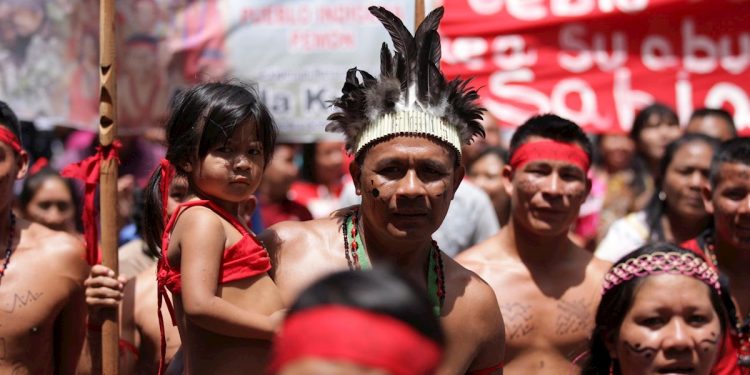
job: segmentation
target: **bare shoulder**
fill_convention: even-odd
[[[592,255],[588,265],[588,271],[593,277],[602,278],[607,271],[609,270],[612,265],[610,262],[603,260]]]
[[[484,280],[476,273],[464,267],[455,260],[445,257],[445,273],[448,296],[455,295],[455,310],[465,317],[480,318],[478,321],[485,321],[486,323],[494,325],[498,323],[497,318],[502,322],[495,293],[488,283]]]
[[[308,251],[312,248],[318,248],[318,246],[312,246],[325,243],[332,234],[338,233],[341,224],[341,220],[336,218],[324,218],[320,219],[305,221],[287,221],[278,223],[268,228],[258,236],[268,250],[272,257],[282,252],[287,253],[301,251]]]
[[[52,266],[64,276],[69,277],[78,282],[82,282],[88,275],[89,267],[85,259],[85,246],[81,239],[71,234],[65,232],[52,230],[42,225],[35,223],[27,223],[22,229],[22,237],[18,247],[29,247],[46,259],[54,259],[54,262],[49,262]]]
[[[456,256],[456,261],[462,265],[470,269],[474,269],[474,266],[484,263],[488,260],[488,253],[496,248],[496,235],[495,235],[463,251]]]
[[[192,235],[199,235],[201,236],[207,233],[217,234],[218,233],[223,233],[222,219],[219,215],[208,207],[200,206],[193,206],[181,212],[175,223],[174,232],[185,232]]]
[[[508,256],[503,246],[501,235],[502,231],[496,234],[464,251],[460,253],[455,259],[459,264],[485,278],[491,274],[496,275],[512,266],[509,262],[512,262],[512,258]]]

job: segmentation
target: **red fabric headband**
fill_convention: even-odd
[[[511,167],[516,170],[521,168],[530,162],[538,160],[552,160],[568,162],[580,168],[585,172],[589,170],[590,161],[588,156],[583,149],[574,144],[560,142],[552,140],[542,140],[529,142],[522,145],[515,151],[510,161]]]
[[[296,313],[288,318],[274,343],[270,368],[271,374],[275,374],[286,365],[300,359],[309,358],[319,358],[346,361],[369,367],[384,369],[395,375],[420,375],[433,374],[438,365],[441,357],[441,350],[437,344],[419,333],[407,324],[387,316],[342,306],[325,306]]]
[[[0,141],[10,146],[16,153],[20,153],[23,149],[19,140],[17,136],[10,130],[3,125],[5,124],[0,123]]]

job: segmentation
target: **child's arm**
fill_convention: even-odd
[[[276,324],[269,316],[244,310],[216,296],[218,285],[220,267],[226,239],[223,227],[216,214],[206,208],[196,207],[182,214],[173,233],[173,239],[179,239],[181,250],[181,262],[182,304],[185,315],[195,324],[209,331],[228,336],[270,340],[274,335]]]

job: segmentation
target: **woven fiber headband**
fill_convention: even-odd
[[[718,274],[702,259],[698,256],[691,253],[669,252],[655,252],[627,260],[613,267],[605,274],[602,294],[603,294],[620,284],[634,278],[666,273],[671,274],[689,276],[700,280],[717,290],[721,294]]]

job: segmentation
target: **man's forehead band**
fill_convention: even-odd
[[[580,168],[585,172],[588,172],[590,161],[588,156],[583,149],[575,144],[559,142],[552,140],[540,140],[526,143],[520,146],[514,153],[510,161],[510,165],[514,170],[518,170],[530,162],[540,160],[554,160],[568,162]]]

